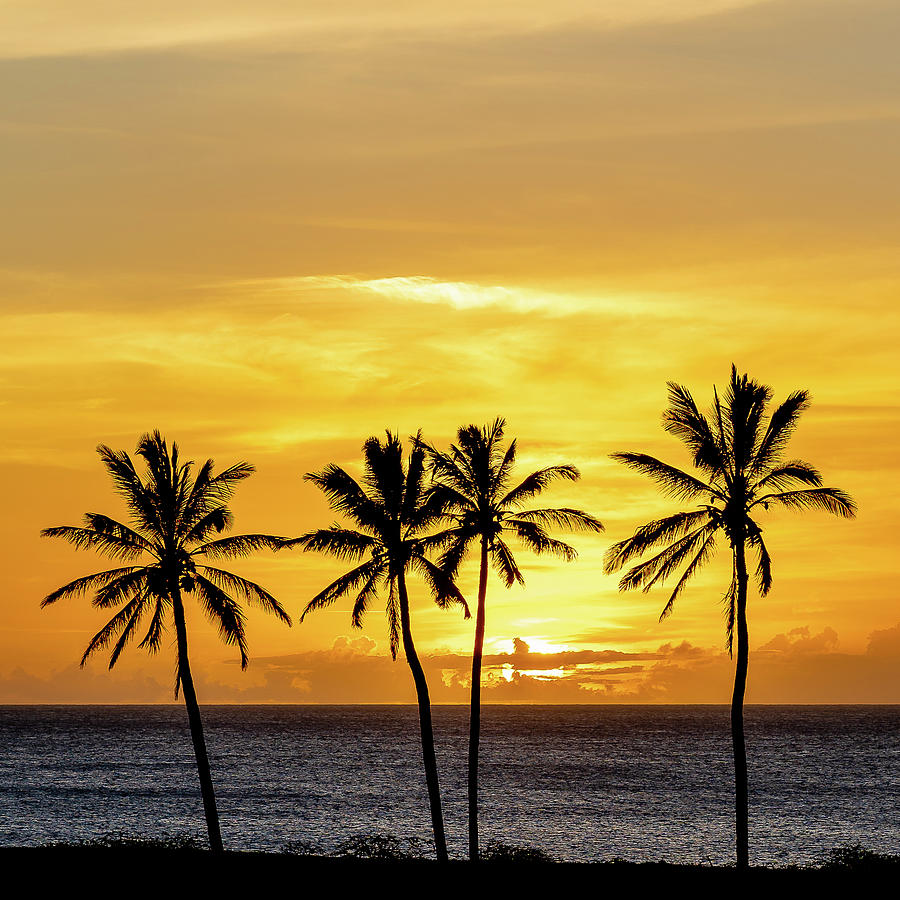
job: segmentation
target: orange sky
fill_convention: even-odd
[[[637,449],[686,465],[685,453],[659,426],[667,379],[686,383],[704,405],[733,362],[783,395],[807,387],[815,399],[790,448],[859,502],[858,520],[773,512],[765,522],[776,581],[769,597],[751,599],[750,702],[900,702],[900,614],[897,603],[898,285],[900,109],[899,9],[889,0],[687,0],[346,3],[214,0],[154,3],[152,13],[96,0],[0,2],[0,379],[0,553],[0,702],[157,702],[171,699],[171,649],[152,659],[132,648],[110,676],[101,660],[78,672],[83,646],[104,620],[84,600],[39,611],[39,600],[59,584],[104,566],[99,557],[37,538],[42,527],[76,522],[85,510],[122,514],[93,449],[100,441],[132,452],[140,432],[158,427],[194,459],[249,460],[259,471],[236,494],[237,530],[297,534],[333,520],[320,494],[299,477],[330,462],[356,467],[364,438],[389,428],[445,444],[460,425],[506,416],[524,469],[561,462],[578,464],[584,479],[548,493],[548,502],[584,508],[607,523],[606,536],[572,538],[581,555],[573,565],[520,555],[528,587],[508,591],[493,579],[488,594],[488,700],[539,702],[725,702],[731,687],[720,602],[730,574],[724,556],[685,592],[670,620],[656,622],[667,593],[618,595],[615,578],[602,575],[602,551],[649,517],[675,509],[646,480],[607,460],[612,450]],[[192,618],[192,644],[201,702],[389,702],[413,700],[408,669],[387,659],[386,621],[374,610],[363,633],[352,631],[346,603],[290,629],[250,613],[251,668],[244,674],[204,620]],[[413,621],[437,701],[463,702],[473,624],[429,606],[415,585]],[[235,570],[261,581],[295,613],[340,570],[327,558],[281,554],[234,564]],[[460,584],[474,588],[474,562]]]

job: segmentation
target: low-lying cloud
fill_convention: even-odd
[[[484,654],[483,701],[505,703],[727,703],[730,698],[734,663],[724,651],[698,647],[687,642],[667,643],[649,651],[578,650],[538,653],[518,638],[513,652]],[[245,679],[236,682],[232,663],[222,664],[216,672],[196,672],[199,696],[203,703],[414,703],[415,693],[403,656],[393,661],[369,638],[340,636],[329,649],[255,659]],[[898,703],[900,692],[896,675],[900,661],[900,625],[871,633],[866,653],[840,653],[837,634],[829,627],[814,635],[805,625],[777,635],[751,653],[747,703]],[[42,679],[19,668],[0,681],[0,703],[145,703],[172,702],[172,687],[149,674],[109,675],[91,667],[81,673],[73,665]],[[422,655],[433,703],[468,703],[471,660],[465,653],[445,652]]]

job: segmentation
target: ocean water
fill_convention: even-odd
[[[613,858],[727,863],[733,860],[733,778],[728,709],[708,706],[491,706],[484,708],[481,765],[481,839],[539,847],[558,859],[580,861]],[[379,832],[428,842],[431,830],[414,706],[209,706],[203,713],[226,848],[276,850],[298,840],[329,849],[354,836]],[[206,833],[186,714],[181,707],[18,707],[0,707],[0,845],[31,845],[60,840],[90,839],[111,831],[151,837]],[[746,723],[750,778],[751,861],[760,864],[804,863],[820,859],[832,847],[857,843],[884,852],[900,853],[900,706],[747,707]],[[444,808],[451,855],[465,856],[467,708],[438,706],[433,710]]]

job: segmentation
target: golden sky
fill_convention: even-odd
[[[620,595],[600,564],[604,550],[649,517],[675,510],[648,481],[607,459],[614,450],[641,450],[686,466],[686,454],[659,426],[668,379],[684,383],[704,406],[734,363],[784,396],[800,387],[814,395],[790,449],[859,502],[858,520],[774,512],[764,521],[776,578],[768,598],[752,597],[749,702],[898,702],[900,658],[897,497],[900,187],[900,9],[893,0],[520,0],[494,3],[166,0],[145,8],[99,0],[0,0],[0,480],[0,603],[0,702],[157,702],[172,698],[171,648],[152,659],[132,648],[110,676],[101,660],[78,672],[76,661],[103,620],[83,599],[39,610],[40,599],[65,581],[105,566],[98,556],[38,538],[41,527],[76,523],[85,510],[124,515],[93,450],[100,441],[132,452],[140,433],[158,427],[194,460],[251,461],[259,470],[235,495],[236,530],[295,535],[333,521],[323,497],[300,476],[333,461],[354,471],[364,439],[387,428],[446,444],[459,426],[505,416],[520,445],[521,470],[567,461],[581,468],[583,481],[550,491],[547,503],[582,507],[606,522],[606,536],[573,538],[581,556],[571,564],[520,555],[526,589],[488,585],[488,700],[538,702],[725,702],[731,689],[720,600],[731,574],[724,554],[682,596],[671,619],[656,622],[668,593]],[[350,629],[347,603],[288,628],[250,612],[251,667],[245,674],[198,613],[190,621],[200,702],[394,702],[414,699],[407,668],[387,658],[386,622],[376,609],[361,633]],[[428,605],[422,585],[413,585],[413,622],[437,702],[463,702],[473,624]],[[328,558],[281,553],[235,563],[234,570],[258,579],[295,613],[341,569]],[[470,594],[476,581],[473,560],[460,584]]]

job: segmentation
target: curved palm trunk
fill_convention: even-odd
[[[448,858],[441,803],[437,766],[436,761],[429,694],[426,679],[413,642],[411,631],[408,598],[404,576],[401,572],[398,581],[402,639],[404,652],[414,680],[418,704],[422,750],[432,820],[436,854],[439,862],[446,862]]]
[[[745,545],[742,537],[734,546],[736,576],[738,585],[736,617],[737,635],[737,655],[731,711],[731,723],[735,776],[735,811],[737,867],[745,870],[749,865],[748,832],[748,779],[743,717],[743,704],[747,678],[749,647],[746,611],[748,582],[745,554]]]
[[[481,543],[481,553],[479,583],[471,682],[470,726],[468,760],[468,805],[469,857],[471,861],[477,861],[479,857],[478,814],[478,772],[481,710],[480,705],[480,692],[485,623],[485,606],[488,565],[488,551],[487,540],[483,537]]]
[[[172,593],[173,611],[176,633],[178,661],[178,679],[180,683],[188,716],[197,765],[211,850],[215,852],[223,852],[223,846],[214,791],[200,713],[189,664],[187,648],[187,636],[183,605],[179,589],[175,589]]]

